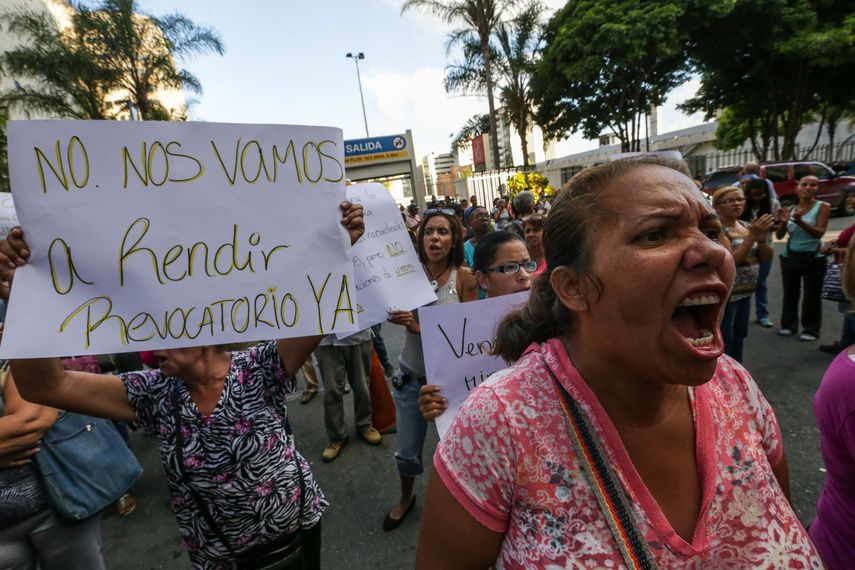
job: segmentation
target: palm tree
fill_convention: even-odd
[[[515,4],[516,0],[406,0],[402,8],[402,13],[412,9],[419,9],[431,12],[448,24],[461,24],[465,26],[454,31],[449,35],[448,50],[458,45],[464,46],[477,39],[483,60],[484,80],[488,101],[490,124],[492,153],[494,157],[499,157],[495,106],[494,95],[494,82],[492,68],[492,56],[490,48],[490,38],[503,18],[505,12]]]
[[[158,17],[144,14],[139,11],[135,0],[103,0],[100,4],[91,8],[81,4],[75,7],[84,23],[84,38],[95,44],[105,67],[119,71],[118,86],[127,93],[127,104],[135,108],[142,120],[173,118],[173,112],[166,109],[157,99],[157,91],[164,88],[183,89],[196,93],[201,93],[201,83],[191,73],[176,66],[175,61],[212,52],[222,55],[224,51],[223,43],[215,30],[197,25],[179,13]]]
[[[70,28],[61,33],[47,14],[24,10],[3,14],[2,19],[7,25],[9,32],[27,40],[27,42],[3,54],[0,61],[4,73],[10,76],[31,79],[25,86],[16,81],[16,87],[0,95],[0,104],[12,107],[17,106],[40,111],[56,116],[83,119],[104,119],[113,118],[115,114],[114,105],[107,100],[107,94],[114,88],[118,72],[101,67],[97,54],[84,42],[79,41],[81,20],[76,16],[72,17]]]
[[[544,8],[538,1],[529,3],[513,20],[501,23],[497,28],[495,35],[501,55],[499,62],[501,90],[500,90],[503,107],[510,121],[520,135],[524,166],[529,167],[529,160],[527,134],[529,128],[534,122],[534,105],[529,83],[541,41],[541,27],[540,18]]]
[[[524,166],[529,166],[527,133],[534,120],[533,113],[534,105],[529,86],[529,82],[540,46],[542,29],[540,18],[544,11],[543,4],[535,0],[530,2],[510,20],[499,23],[489,44],[492,73],[499,90],[504,114],[520,135]],[[446,67],[445,87],[448,92],[482,92],[486,89],[485,70],[480,44],[473,37],[461,47],[464,60]]]

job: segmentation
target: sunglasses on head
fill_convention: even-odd
[[[455,213],[453,210],[445,208],[430,208],[432,209],[427,209],[424,213],[425,216],[429,216],[440,213],[449,216],[454,217]]]

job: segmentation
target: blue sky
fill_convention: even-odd
[[[451,133],[456,132],[471,115],[487,110],[485,97],[447,95],[442,86],[443,68],[450,60],[445,51],[446,35],[451,28],[430,15],[413,12],[400,16],[401,0],[247,0],[240,2],[217,0],[138,0],[143,11],[157,16],[178,10],[198,24],[214,27],[223,38],[226,55],[198,57],[182,64],[199,78],[205,91],[191,111],[193,119],[220,122],[281,123],[336,126],[343,129],[345,139],[365,136],[354,62],[344,56],[348,52],[365,52],[360,65],[370,135],[394,134],[412,128],[417,154],[448,151]],[[674,111],[672,100],[662,111],[662,128],[670,130],[701,122]],[[596,146],[573,136],[559,147],[566,153]],[[692,83],[677,91],[674,99],[683,100],[697,87]],[[554,8],[562,4],[562,0],[550,0],[546,3]]]

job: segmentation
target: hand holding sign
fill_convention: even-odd
[[[497,325],[508,311],[524,304],[528,298],[528,291],[519,293],[459,304],[423,307],[419,312],[422,342],[428,383],[437,386],[447,401],[447,411],[436,413],[436,425],[441,438],[448,429],[457,411],[473,389],[484,383],[493,372],[507,367],[506,362],[492,353]],[[430,406],[437,412],[439,406]]]
[[[360,328],[364,329],[387,320],[405,326],[413,332],[413,325],[418,326],[414,321],[411,310],[436,300],[436,296],[425,275],[394,200],[382,184],[357,184],[347,187],[347,199],[364,207],[365,233],[351,250]],[[345,337],[347,333],[337,336]]]

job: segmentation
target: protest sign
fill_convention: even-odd
[[[0,193],[0,239],[5,238],[9,233],[11,229],[19,225],[12,194],[8,193]]]
[[[295,126],[105,121],[25,121],[8,123],[10,178],[17,212],[33,256],[16,274],[0,355],[14,358],[130,351],[345,332],[358,329],[349,238],[341,222],[340,204],[345,198],[342,133],[339,129]]]
[[[350,201],[364,205],[365,233],[352,249],[357,308],[360,329],[364,329],[387,320],[388,312],[394,310],[412,310],[436,300],[436,295],[421,267],[417,253],[408,234],[399,210],[392,197],[383,184],[354,184],[347,188],[347,197]],[[339,338],[353,333],[340,333]]]
[[[510,310],[522,306],[528,299],[528,291],[514,294],[465,303],[425,307],[419,310],[422,343],[426,367],[427,382],[441,387],[441,395],[448,400],[448,409],[435,419],[440,438],[444,436],[459,408],[474,388],[486,382],[490,374],[507,366],[504,360],[491,354],[494,344],[497,325]]]

